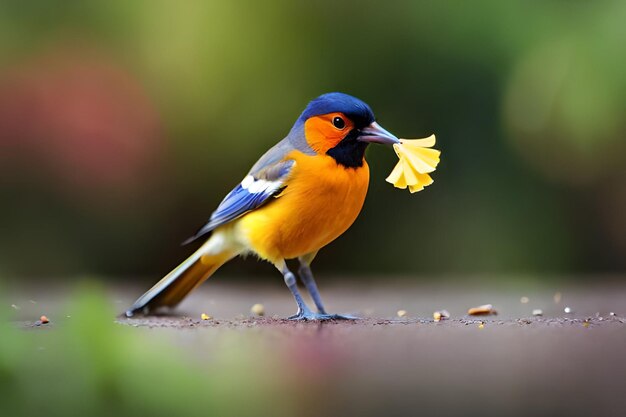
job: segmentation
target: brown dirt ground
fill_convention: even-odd
[[[316,394],[301,397],[302,415],[456,415],[471,416],[508,415],[623,416],[626,408],[626,284],[620,281],[572,286],[537,286],[497,287],[482,285],[435,284],[431,285],[383,284],[379,280],[377,284],[345,283],[340,286],[326,286],[321,282],[321,292],[330,311],[360,315],[363,320],[349,321],[296,323],[282,319],[294,312],[295,307],[288,291],[278,284],[269,286],[230,285],[219,282],[208,282],[170,315],[116,319],[121,324],[134,327],[148,338],[167,339],[189,352],[191,356],[206,357],[224,348],[220,341],[234,334],[246,334],[254,352],[254,344],[271,346],[269,355],[301,375],[302,392]],[[44,313],[51,317],[55,315],[65,294],[23,292],[16,300],[27,306],[19,311],[25,326],[33,326],[32,318]],[[117,311],[122,312],[143,289],[117,288],[111,291],[111,300]],[[498,316],[475,317],[466,316],[468,307],[491,303],[499,312]],[[263,303],[267,317],[252,317],[249,307],[255,303]],[[432,312],[444,308],[452,314],[449,320],[434,322]],[[531,311],[538,308],[543,310],[544,316],[533,317]],[[395,313],[402,308],[408,312],[406,317],[398,318]],[[202,312],[212,316],[212,320],[200,320]],[[553,298],[556,291],[563,295],[558,303]],[[529,297],[529,303],[521,303],[520,297]],[[563,313],[566,306],[574,311],[570,314]]]

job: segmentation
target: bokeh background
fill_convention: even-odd
[[[1,0],[0,5],[0,414],[9,416],[226,416],[415,415],[447,416],[623,415],[624,278],[626,270],[626,7],[625,1],[542,0],[334,1]],[[332,310],[385,318],[404,308],[409,316],[383,325],[293,325],[269,319],[294,312],[291,298],[273,266],[250,259],[233,261],[170,318],[160,317],[143,329],[134,321],[113,322],[132,300],[194,250],[179,244],[203,225],[210,213],[264,151],[285,136],[308,101],[329,90],[350,93],[370,103],[382,125],[400,137],[415,138],[436,134],[443,157],[432,186],[413,196],[384,182],[397,160],[391,149],[370,146],[371,188],[363,212],[353,227],[315,259],[324,298]],[[459,318],[469,306],[493,302],[502,315],[483,324]],[[454,314],[450,323],[431,323],[431,312],[444,307]],[[249,318],[249,304],[264,302],[269,318]],[[547,317],[517,320],[540,306]],[[216,317],[201,322],[201,311]],[[177,319],[176,328],[160,328]],[[51,322],[35,321],[44,313]]]
[[[94,274],[110,278],[154,281],[191,252],[178,244],[190,236],[265,150],[284,137],[308,101],[323,92],[346,91],[370,103],[383,126],[402,137],[423,137],[435,132],[443,156],[433,186],[414,196],[384,182],[396,161],[392,150],[371,146],[367,156],[372,170],[371,189],[364,211],[352,229],[317,258],[317,271],[366,276],[397,275],[416,279],[427,276],[577,276],[620,273],[626,268],[626,59],[626,3],[617,1],[424,1],[383,3],[372,1],[318,2],[116,1],[4,1],[0,3],[0,271],[5,278],[48,280]],[[248,260],[226,265],[224,273],[244,277],[275,273],[271,266]]]

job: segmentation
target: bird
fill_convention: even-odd
[[[330,92],[311,100],[295,122],[287,136],[266,152],[252,167],[240,183],[228,193],[203,227],[183,244],[203,239],[204,243],[190,256],[136,300],[126,312],[127,318],[137,314],[150,314],[163,307],[173,308],[224,264],[236,257],[251,254],[274,265],[281,274],[297,305],[297,313],[288,319],[301,321],[324,320],[357,319],[353,316],[327,313],[310,266],[318,252],[345,232],[354,222],[362,209],[368,189],[370,173],[364,153],[370,144],[395,145],[400,140],[378,123],[370,106],[360,99],[344,93]],[[296,276],[288,267],[286,261],[297,258],[299,262],[298,275],[315,305],[315,311],[306,304],[298,287]]]

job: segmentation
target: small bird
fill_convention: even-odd
[[[174,307],[188,294],[208,278],[221,266],[238,255],[253,254],[272,263],[281,273],[297,304],[297,313],[289,318],[295,320],[352,319],[356,317],[327,313],[321,298],[310,266],[319,250],[344,233],[353,223],[361,210],[367,193],[369,181],[369,169],[364,153],[370,143],[394,145],[399,143],[399,139],[378,124],[370,107],[361,100],[343,93],[335,92],[322,95],[311,101],[298,118],[287,136],[263,155],[238,185],[224,198],[205,225],[184,244],[203,238],[207,239],[199,249],[139,298],[126,313],[129,318],[138,312],[148,314],[160,307]],[[316,313],[305,303],[298,288],[295,275],[287,268],[286,259],[299,259],[298,274],[316,306]]]

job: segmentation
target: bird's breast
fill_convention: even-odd
[[[271,261],[298,257],[318,250],[338,237],[352,225],[362,208],[367,192],[369,181],[369,168],[365,160],[360,168],[347,168],[337,163],[332,157],[324,155],[309,156],[295,150],[285,158],[297,161],[285,189],[278,198],[262,207],[243,216],[237,223],[238,231],[251,248],[262,257]]]

